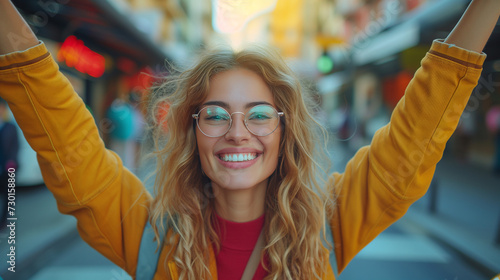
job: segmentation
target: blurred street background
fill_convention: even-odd
[[[465,0],[227,0],[12,0],[37,35],[46,45],[95,118],[107,147],[117,152],[127,166],[150,186],[153,181],[146,176],[155,167],[151,161],[141,160],[149,149],[150,142],[145,135],[145,106],[150,86],[169,73],[169,64],[181,68],[190,64],[199,52],[212,46],[228,45],[238,50],[252,43],[267,44],[276,47],[301,79],[311,90],[318,103],[317,117],[330,132],[329,150],[334,170],[341,172],[357,149],[369,143],[376,130],[388,122],[392,111],[434,39],[445,38],[470,2]],[[443,159],[438,165],[433,182],[426,196],[413,205],[405,216],[378,237],[357,256],[340,276],[339,280],[379,279],[383,280],[460,279],[472,280],[491,279],[500,272],[500,28],[498,24],[484,51],[488,55],[480,81],[473,93],[456,132],[448,144]],[[0,230],[0,276],[4,279],[63,280],[119,280],[132,278],[83,242],[77,234],[75,218],[58,213],[54,198],[44,185],[35,156],[18,128],[16,145],[1,148],[17,152],[16,174],[16,273],[8,271],[9,237],[12,231],[2,222]],[[4,104],[0,104],[0,127],[15,121]],[[0,207],[7,207],[2,199]]]

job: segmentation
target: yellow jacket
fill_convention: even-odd
[[[121,160],[114,152],[106,149],[100,137],[94,120],[68,81],[58,70],[57,66],[42,43],[25,51],[0,56],[0,95],[7,100],[30,145],[37,151],[38,160],[47,186],[57,199],[59,209],[62,213],[74,215],[78,221],[78,229],[82,238],[97,250],[131,275],[135,275],[139,246],[144,226],[148,218],[147,206],[151,199],[140,180],[123,167]],[[486,56],[435,41],[394,112],[390,123],[376,133],[371,145],[361,149],[348,164],[343,174],[335,173],[330,177],[328,188],[337,195],[337,212],[330,219],[339,271],[343,270],[353,257],[382,231],[403,215],[411,204],[425,193],[432,179],[436,164],[440,159],[446,143],[456,127],[470,95],[480,76],[481,68]],[[164,247],[154,279],[177,279],[177,267],[171,259],[165,260],[168,249]],[[214,253],[209,247],[211,256],[210,267],[213,275],[217,274]],[[325,279],[334,279],[331,269]]]

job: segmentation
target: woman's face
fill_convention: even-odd
[[[200,132],[199,128],[196,129],[197,144],[202,168],[206,175],[211,179],[213,187],[229,190],[239,190],[252,188],[258,186],[263,187],[267,186],[267,180],[277,167],[281,129],[280,125],[272,134],[265,136],[255,136],[245,127],[243,114],[232,114],[233,121],[231,128],[225,135],[218,137],[209,137]],[[262,79],[252,71],[245,69],[234,69],[214,75],[210,82],[210,88],[207,95],[200,108],[215,104],[223,107],[231,114],[235,112],[247,113],[250,108],[257,104],[268,104],[275,107],[271,91]],[[244,155],[240,159],[236,158],[240,154]]]

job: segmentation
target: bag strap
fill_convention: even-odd
[[[241,280],[251,280],[253,277],[255,273],[260,262],[261,254],[262,250],[265,246],[264,241],[264,237],[263,230],[261,230],[261,232],[256,243],[242,275]]]
[[[152,226],[148,220],[145,226],[141,240],[138,258],[138,262],[136,270],[136,280],[151,280],[156,272],[157,266],[163,245],[163,240],[164,236],[160,234],[160,248],[157,248],[157,242],[154,242],[155,235]],[[169,223],[165,223],[166,227],[165,232],[168,232]]]
[[[326,241],[332,245],[332,249],[330,250],[329,259],[330,265],[336,279],[338,278],[338,269],[335,251],[335,247],[334,240],[330,224],[327,218],[325,223],[326,227],[326,236],[322,236],[323,238],[323,243],[326,248],[328,248]]]

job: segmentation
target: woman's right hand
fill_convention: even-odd
[[[37,38],[29,26],[19,13],[10,0],[0,0],[0,55],[18,51],[23,51],[38,44],[38,40]]]

